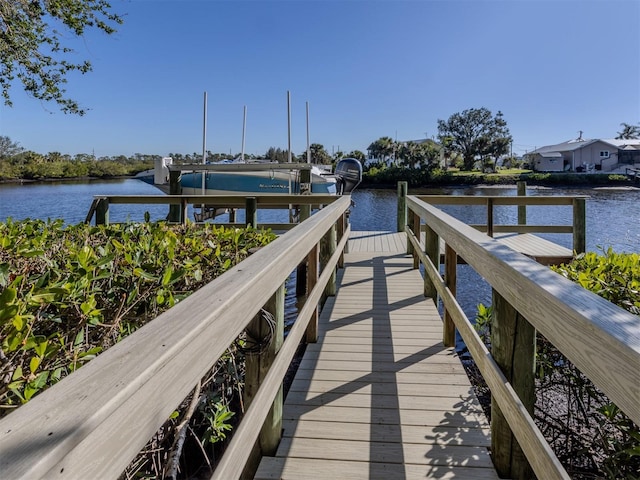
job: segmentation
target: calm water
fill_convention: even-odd
[[[71,183],[54,183],[19,185],[0,185],[0,222],[11,216],[15,220],[29,218],[62,218],[70,224],[84,221],[94,195],[118,195],[159,194],[158,190],[151,186],[133,179]],[[619,252],[640,252],[640,189],[565,189],[529,188],[527,195],[587,195],[587,251],[598,251],[610,247]],[[350,219],[353,230],[371,230],[396,231],[396,192],[392,190],[359,189],[352,195],[355,205],[351,213]],[[477,303],[490,304],[490,290],[484,281],[469,266],[460,266],[458,274],[458,298],[466,314],[473,319]],[[110,221],[143,221],[145,212],[149,212],[152,220],[165,219],[168,210],[168,206],[112,205],[110,209]],[[570,206],[546,207],[527,207],[527,222],[531,224],[570,224],[573,210]],[[409,193],[469,195],[516,195],[515,187],[505,188],[491,188],[471,187],[421,190]],[[453,216],[470,223],[485,223],[486,211],[483,207],[461,207],[449,206],[444,209]],[[517,223],[517,207],[496,207],[494,218],[496,223]],[[571,248],[571,235],[555,234],[544,237]],[[273,212],[259,212],[259,221],[284,221]],[[295,307],[295,298],[287,298],[287,310],[292,311]],[[227,221],[223,215],[219,221]]]
[[[553,189],[532,187],[528,189],[527,195],[585,195],[589,197],[586,202],[587,250],[600,252],[610,247],[619,252],[640,253],[640,189]],[[360,190],[353,194],[356,205],[351,214],[352,228],[356,230],[396,230],[396,200],[394,191],[378,190]],[[466,315],[471,319],[475,318],[478,303],[491,305],[491,288],[470,266],[460,265],[458,269],[457,298]],[[572,206],[527,207],[527,224],[546,224],[567,225],[572,223]],[[428,189],[408,192],[419,194],[486,195],[516,196],[516,188],[474,187],[464,188]],[[455,217],[468,223],[486,223],[486,207],[442,206],[443,210]],[[517,224],[517,206],[504,206],[495,208],[494,219],[496,224]],[[568,234],[546,234],[541,236],[568,248],[572,248],[572,237]],[[458,338],[458,348],[462,349],[463,343]]]
[[[28,218],[62,218],[68,223],[76,223],[84,221],[94,195],[119,195],[160,194],[159,190],[143,182],[132,179],[108,181],[49,183],[18,185],[0,184],[0,222],[10,217],[16,220]],[[587,250],[611,247],[620,252],[640,252],[640,189],[563,189],[529,188],[527,195],[585,195],[589,197],[587,201]],[[350,217],[353,230],[396,230],[396,194],[394,190],[359,189],[352,196],[355,204]],[[153,221],[165,218],[168,210],[166,206],[112,205],[110,209],[110,220],[114,222],[143,220],[145,212],[149,212]],[[571,207],[559,206],[555,207],[527,207],[527,222],[533,224],[570,224],[572,214]],[[467,195],[516,195],[515,187],[503,188],[465,188],[425,189],[409,193]],[[481,207],[451,207],[444,207],[447,212],[466,222],[481,223],[485,221],[485,210]],[[517,214],[516,207],[496,207],[495,223],[513,222]],[[567,247],[571,246],[570,235],[557,235],[548,237]],[[269,215],[278,215],[273,212],[259,212],[259,220],[268,220]],[[227,221],[222,216],[219,221]]]

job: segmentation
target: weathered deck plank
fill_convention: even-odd
[[[412,259],[404,254],[406,240],[403,233],[377,232],[352,232],[349,253],[345,257],[345,269],[338,275],[339,287],[335,298],[328,299],[320,319],[318,344],[309,345],[287,396],[283,414],[284,435],[275,457],[264,457],[255,479],[318,479],[322,478],[377,479],[450,478],[497,479],[488,451],[489,441],[488,424],[455,351],[442,345],[442,322],[433,302],[423,296],[421,274],[412,268]],[[386,250],[372,253],[365,249]]]

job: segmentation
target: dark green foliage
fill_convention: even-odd
[[[507,153],[512,139],[507,124],[500,111],[494,116],[491,111],[483,107],[478,109],[473,108],[451,115],[447,121],[438,120],[438,139],[448,153],[463,155],[463,169],[469,171],[473,169],[477,161],[482,162],[483,166]]]
[[[589,445],[588,452],[596,458],[600,469],[606,478],[636,480],[640,478],[640,427],[633,422],[614,404],[551,346],[543,342],[541,346],[543,350],[542,359],[546,359],[547,370],[544,375],[552,375],[554,365],[570,372],[575,384],[582,385],[579,394],[575,398],[583,397],[592,408],[582,417],[575,415],[582,423],[593,422],[599,435],[584,440],[585,449]],[[613,303],[636,315],[640,315],[640,255],[636,253],[630,254],[618,254],[610,248],[601,255],[591,252],[579,256],[568,265],[552,267],[553,270]]]
[[[573,478],[587,479],[598,478],[636,480],[640,479],[640,429],[615,405],[580,371],[542,335],[538,334],[536,345],[536,423],[560,460]],[[640,315],[640,254],[618,254],[609,249],[602,256],[592,252],[578,256],[571,264],[551,268],[558,273],[636,315]],[[491,308],[480,304],[476,321],[476,328],[485,342],[491,327]]]
[[[636,253],[632,254],[617,254],[610,247],[603,255],[599,255],[594,252],[590,252],[580,255],[568,265],[563,265],[556,267],[552,267],[553,270],[613,303],[636,315],[640,315],[640,255]]]
[[[400,166],[385,167],[381,166],[372,166],[364,171],[362,186],[382,186],[395,188],[397,181],[407,181],[410,187],[460,185],[514,185],[519,181],[525,181],[528,185],[553,186],[575,186],[630,185],[631,181],[623,175],[609,174],[551,173],[534,173],[506,174],[496,173],[486,174],[478,172],[470,173],[461,173],[444,170],[438,167],[432,168],[411,169]]]
[[[92,68],[90,62],[74,60],[74,52],[69,46],[70,38],[83,36],[86,30],[95,29],[111,35],[114,31],[114,25],[122,23],[122,18],[110,12],[111,5],[105,0],[0,0],[0,85],[5,104],[12,105],[9,92],[13,82],[16,78],[21,81],[26,92],[36,99],[56,102],[63,112],[83,115],[85,112],[76,101],[66,97],[64,86],[67,74],[71,72],[88,73]]]
[[[636,139],[640,138],[640,125],[633,125],[622,122],[621,125],[622,129],[615,138],[617,139]]]
[[[262,246],[272,241],[275,235],[264,231],[217,228],[213,225],[170,225],[163,223],[126,224],[94,227],[83,224],[63,228],[62,220],[51,221],[29,220],[14,222],[10,220],[0,224],[0,332],[2,360],[0,367],[0,416],[75,370],[89,360],[245,258],[250,248]]]
[[[282,163],[288,162],[288,150],[279,148],[270,147],[265,154],[265,158],[271,161]],[[295,154],[294,155],[292,151],[292,162],[297,161]],[[303,160],[306,161],[306,158]]]
[[[89,155],[78,155],[74,158],[54,152],[45,155],[41,155],[31,151],[25,151],[6,158],[0,157],[0,180],[19,180],[69,179],[84,177],[104,178],[133,175],[141,171],[153,168],[153,161],[158,156],[148,155],[139,155],[129,158],[122,156],[97,159]]]

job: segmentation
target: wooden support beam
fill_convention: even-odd
[[[536,333],[535,328],[506,301],[497,291],[493,290],[492,294],[493,312],[493,320],[491,330],[491,339],[492,355],[508,381],[528,412],[533,415],[535,400],[535,384],[534,380]],[[512,478],[516,480],[523,480],[534,478],[531,468],[506,419],[497,402],[492,399],[491,406],[491,425],[492,455],[496,469],[501,478]]]
[[[296,275],[296,295],[301,296],[307,293],[306,289],[307,263],[305,259],[297,268]],[[299,222],[302,223],[311,216],[311,205],[300,205]],[[304,184],[311,181],[311,170],[300,170],[301,186],[301,191]]]
[[[319,276],[319,247],[316,243],[311,249],[307,257],[307,263],[308,267],[307,274],[307,292],[311,292],[317,283]],[[312,315],[306,331],[305,338],[307,343],[317,343],[318,332],[319,306],[315,305],[315,311]]]
[[[327,231],[320,244],[320,273],[322,273],[327,266],[330,259],[337,249],[337,237],[336,226],[335,224]],[[336,271],[335,267],[330,279],[325,288],[323,298],[321,303],[323,304],[327,297],[336,295]]]
[[[187,199],[182,198],[180,208],[181,206],[181,223],[184,224],[187,222],[188,216],[188,204],[186,200]]]
[[[487,235],[493,238],[494,232],[493,230],[494,226],[494,204],[493,199],[489,197],[487,200]]]
[[[586,252],[586,202],[585,198],[575,198],[573,201],[573,250],[578,254]]]
[[[109,199],[107,197],[98,199],[97,204],[95,208],[95,216],[96,220],[95,221],[96,225],[109,225]]]
[[[421,219],[418,213],[412,212],[413,219],[412,224],[412,229],[419,243],[421,236]],[[411,250],[413,257],[413,268],[418,269],[420,264],[420,260],[417,252],[412,247]],[[408,247],[409,249],[410,242],[408,242]]]
[[[244,400],[246,410],[250,406],[264,380],[284,341],[284,313],[285,287],[283,283],[276,291],[269,301],[249,324],[246,329],[248,347],[254,346],[256,351],[249,351],[246,355],[246,366]],[[258,450],[257,454],[250,457],[258,462],[252,465],[248,463],[245,471],[256,470],[261,456],[271,456],[275,454],[281,437],[282,425],[283,390],[281,386],[262,427],[256,446]]]
[[[337,243],[339,244],[344,237],[347,225],[347,217],[345,212],[338,221],[336,225],[337,225]],[[344,248],[341,252],[337,265],[338,268],[344,268],[344,256],[345,250],[344,252]]]
[[[455,298],[456,293],[457,277],[457,252],[447,244],[445,247],[445,285]],[[450,312],[445,307],[444,311],[443,334],[443,344],[447,347],[455,347],[455,342],[456,330],[454,322]]]
[[[517,207],[518,217],[518,225],[526,225],[527,221],[527,216],[526,205],[520,205]],[[517,188],[517,196],[526,196],[526,183],[527,182],[523,181],[516,182]]]
[[[397,183],[397,232],[403,232],[407,223],[407,207],[406,200],[408,188],[408,184],[405,180]]]
[[[251,226],[256,229],[257,225],[257,201],[256,197],[247,197],[245,204],[246,212],[246,216],[245,221],[247,226]]]
[[[181,171],[169,171],[169,195],[182,195],[181,175]],[[168,222],[175,223],[181,223],[181,206],[178,204],[171,204],[169,208],[169,213],[167,218]]]
[[[425,227],[425,253],[431,261],[438,272],[440,268],[440,253],[439,244],[440,240],[438,234],[427,224]],[[424,295],[435,300],[437,299],[437,291],[434,284],[427,275],[425,275],[424,282]]]

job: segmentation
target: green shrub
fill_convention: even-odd
[[[15,222],[10,219],[0,225],[0,416],[4,415],[71,373],[117,342],[248,256],[250,249],[264,246],[276,237],[271,232],[251,229],[231,229],[212,225],[171,225],[164,223],[125,224],[93,227],[85,224],[64,227],[62,220],[49,221],[31,220]],[[202,465],[193,459],[193,451],[202,464],[212,464],[224,447],[222,443],[241,415],[244,362],[239,339],[207,373],[193,393],[173,413],[126,470],[122,478],[160,478],[163,464],[182,429],[187,428],[197,438],[198,445],[177,454],[181,460],[181,472],[187,477],[194,474]],[[187,413],[191,402],[198,405],[192,417]]]
[[[169,308],[246,257],[250,248],[262,246],[273,240],[274,234],[265,231],[218,228],[214,225],[171,225],[164,223],[125,224],[104,226],[79,225],[64,227],[62,220],[49,221],[31,220],[15,222],[10,219],[0,225],[0,335],[3,360],[0,366],[0,416],[19,405],[28,401],[36,394],[72,372],[104,350]]]
[[[610,248],[602,255],[592,252],[579,255],[574,261],[567,265],[552,267],[553,270],[613,303],[636,315],[640,315],[640,255],[636,253],[630,254],[618,254]]]

